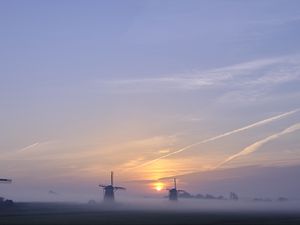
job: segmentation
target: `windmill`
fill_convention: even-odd
[[[177,201],[178,199],[178,193],[181,192],[185,192],[182,190],[177,190],[177,187],[176,178],[174,178],[174,187],[170,189],[166,189],[169,191],[169,200],[172,201]]]
[[[122,187],[114,186],[113,179],[113,172],[111,172],[111,184],[109,185],[99,185],[99,187],[102,187],[104,191],[104,201],[107,202],[113,202],[114,200],[114,192],[118,190],[126,190],[126,188]]]

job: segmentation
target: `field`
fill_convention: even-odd
[[[18,203],[13,206],[8,208],[0,208],[0,225],[21,224],[37,224],[35,225],[52,224],[62,225],[69,224],[83,224],[128,225],[144,225],[182,224],[249,224],[281,224],[285,225],[294,224],[300,224],[300,214],[296,212],[280,212],[264,211],[260,212],[254,211],[244,211],[240,212],[230,211],[192,211],[172,210],[168,209],[162,210],[158,210],[126,209],[126,206],[118,207],[103,207],[103,205],[97,205],[91,206],[83,204],[42,203]]]

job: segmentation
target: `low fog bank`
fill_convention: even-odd
[[[207,211],[236,212],[250,211],[261,212],[271,211],[278,212],[300,212],[300,201],[297,200],[284,202],[275,201],[271,202],[257,202],[250,200],[245,199],[245,200],[234,201],[226,200],[207,200],[185,199],[180,199],[176,202],[172,202],[167,199],[144,199],[129,199],[121,201],[116,202],[116,208],[124,210],[144,210],[175,211],[196,211],[203,212]],[[100,202],[98,205],[105,208],[104,202]]]
[[[176,202],[172,202],[167,199],[156,199],[142,198],[128,199],[122,198],[113,203],[107,203],[102,201],[82,202],[40,202],[16,202],[16,204],[29,205],[42,205],[46,208],[52,207],[56,210],[68,208],[71,209],[75,209],[81,211],[143,211],[178,212],[214,212],[247,213],[251,212],[256,213],[264,213],[268,212],[281,213],[300,213],[300,201],[297,200],[284,202],[280,202],[276,201],[272,202],[256,202],[249,200],[230,201],[228,200],[207,200],[185,199],[180,199]]]

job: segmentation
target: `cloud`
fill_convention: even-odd
[[[170,152],[170,149],[162,149],[158,151],[158,154],[165,154]]]
[[[288,15],[290,16],[283,17],[269,18],[262,20],[255,20],[248,22],[252,24],[265,25],[283,25],[289,23],[297,22],[300,21],[300,16]]]
[[[124,167],[131,167],[136,165],[140,163],[144,160],[144,157],[138,157],[140,158],[130,160],[122,165]]]
[[[267,137],[254,143],[249,146],[245,148],[241,151],[229,157],[217,165],[214,169],[216,169],[230,161],[231,161],[239,157],[251,154],[255,152],[260,149],[263,145],[284,135],[300,130],[300,123],[298,123],[291,126],[280,132]]]
[[[300,59],[299,55],[290,56],[258,61],[237,66],[235,71],[239,71],[239,75],[234,77],[231,82],[225,82],[223,91],[216,99],[216,103],[227,104],[232,103],[242,105],[252,103],[257,104],[260,102],[268,102],[276,100],[278,103],[278,99],[285,102],[292,102],[291,97],[293,98],[297,97],[300,93],[299,89],[290,88],[300,83]]]
[[[102,88],[106,88],[110,90],[120,91],[137,92],[154,91],[167,90],[165,89],[171,90],[175,90],[179,89],[186,90],[192,90],[213,85],[212,80],[204,77],[177,77],[164,77],[154,78],[128,79],[110,80],[102,81],[98,84],[100,84]]]
[[[230,135],[234,134],[253,128],[267,124],[272,122],[286,117],[296,113],[300,111],[300,109],[296,109],[291,111],[275,116],[259,121],[243,127],[215,136],[186,146],[177,150],[167,154],[154,159],[146,162],[134,167],[133,167],[129,169],[134,169],[142,167],[153,163],[157,161],[171,156],[185,151],[190,149],[198,145],[214,141]]]
[[[241,63],[230,66],[203,71],[195,71],[178,74],[164,75],[152,78],[147,77],[139,78],[115,79],[98,81],[97,84],[100,85],[102,90],[107,90],[120,92],[124,91],[133,92],[158,91],[175,90],[196,90],[200,89],[230,86],[236,88],[248,86],[273,85],[294,81],[300,81],[300,55],[290,55],[281,57],[262,59]]]

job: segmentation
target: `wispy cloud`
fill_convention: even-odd
[[[229,162],[239,157],[243,156],[248,155],[255,152],[260,149],[263,145],[284,135],[300,130],[300,123],[298,123],[291,126],[280,132],[267,137],[254,143],[249,146],[245,148],[241,151],[229,157],[217,165],[214,169],[216,169]]]
[[[300,55],[293,55],[274,58],[256,60],[225,67],[202,71],[195,71],[178,74],[164,75],[158,77],[156,76],[149,78],[150,77],[120,79],[104,80],[99,81],[98,84],[104,89],[118,91],[131,91],[135,92],[169,90],[191,90],[224,86],[230,83],[230,87],[236,87],[254,85],[271,85],[278,84],[295,80],[300,80]]]
[[[131,78],[126,79],[112,80],[101,81],[100,84],[102,87],[114,90],[121,91],[129,91],[133,92],[134,91],[143,92],[151,90],[152,91],[167,90],[165,89],[171,90],[175,90],[179,89],[188,90],[198,89],[203,87],[207,87],[213,85],[213,80],[203,77],[185,77],[175,76],[173,77],[164,77],[152,78],[130,79]]]
[[[248,22],[251,24],[255,24],[272,25],[283,25],[287,23],[296,22],[300,20],[300,16],[288,15],[290,16],[284,17],[269,18],[262,20],[255,20]]]
[[[296,109],[291,111],[275,116],[259,121],[243,127],[215,136],[189,145],[172,152],[159,157],[149,161],[143,163],[137,166],[131,168],[129,169],[134,169],[148,165],[153,163],[157,161],[171,156],[185,151],[190,149],[201,144],[202,144],[214,141],[225,137],[231,135],[247,130],[253,128],[267,124],[272,122],[286,117],[296,113],[300,111],[300,109]]]

